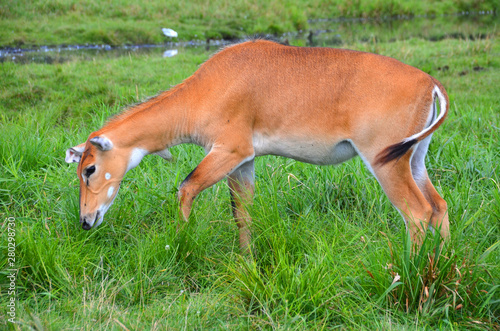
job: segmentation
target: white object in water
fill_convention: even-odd
[[[167,28],[162,28],[162,31],[165,36],[173,38],[178,36],[178,33],[175,31],[171,29]]]

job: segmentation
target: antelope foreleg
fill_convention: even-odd
[[[242,164],[253,158],[253,149],[242,149],[232,150],[225,148],[214,148],[186,178],[182,183],[179,189],[178,195],[180,206],[180,210],[181,218],[187,221],[189,217],[193,201],[200,192],[218,182],[228,175]]]

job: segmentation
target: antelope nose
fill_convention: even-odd
[[[87,222],[87,218],[86,217],[82,217],[80,220],[81,225],[84,230],[90,230],[92,226]]]

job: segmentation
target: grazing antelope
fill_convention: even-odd
[[[66,151],[66,162],[78,162],[77,173],[80,180],[80,223],[86,231],[102,223],[104,215],[115,198],[124,175],[139,164],[143,157],[149,154],[156,154],[168,159],[170,147],[183,143],[193,143],[205,148],[207,155],[181,184],[178,193],[181,217],[188,219],[194,198],[202,191],[227,177],[233,201],[233,213],[240,232],[240,246],[244,252],[249,244],[251,218],[243,206],[252,200],[254,188],[254,158],[263,155],[278,155],[318,165],[338,164],[359,155],[381,185],[390,200],[403,216],[414,242],[420,243],[428,225],[439,229],[442,237],[449,237],[449,226],[446,203],[439,195],[429,179],[424,162],[432,134],[444,121],[448,110],[448,97],[442,85],[433,77],[415,68],[388,57],[356,51],[327,48],[309,48],[286,46],[263,40],[254,40],[228,47],[215,54],[184,82],[165,92],[114,117],[98,131],[91,133],[87,141]],[[436,105],[437,99],[440,105],[439,116]]]

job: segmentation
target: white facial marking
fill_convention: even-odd
[[[106,173],[105,175],[105,179],[108,180],[111,178],[111,174],[110,173]]]
[[[112,185],[110,188],[109,186],[108,192],[107,194],[108,198],[112,198],[110,197],[112,196],[114,192],[114,188]]]
[[[99,209],[100,217],[92,227],[95,228],[97,227],[103,222],[104,216],[110,207],[113,203],[117,196],[117,194],[115,194],[112,201],[107,204],[104,204],[100,205]],[[108,198],[109,196],[110,198],[114,191],[114,187],[110,187],[108,190]],[[119,190],[119,185],[118,188]]]

